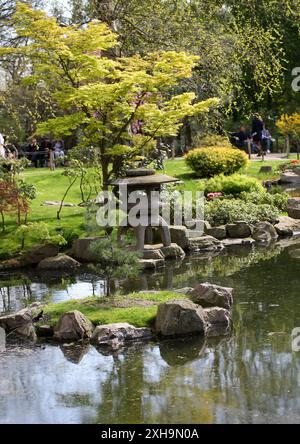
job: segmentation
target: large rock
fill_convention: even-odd
[[[143,259],[150,260],[158,260],[156,259],[164,260],[164,256],[161,250],[162,249],[157,249],[145,248],[143,251]]]
[[[229,310],[233,303],[233,296],[232,298],[233,289],[212,284],[208,283],[202,283],[193,289],[189,294],[190,299],[195,303],[200,305],[203,307],[220,307]]]
[[[159,305],[158,308],[155,327],[158,334],[168,337],[182,336],[192,334],[205,334],[206,330],[206,323],[202,307],[195,304],[191,301],[187,299],[179,300],[175,299]]]
[[[35,265],[42,261],[45,258],[57,256],[59,251],[59,247],[56,245],[40,245],[42,246],[37,246],[28,251],[22,255],[22,261],[23,265]]]
[[[223,246],[222,242],[218,240],[211,236],[206,235],[201,237],[195,238],[191,238],[189,239],[188,250],[193,252],[200,251],[213,251],[222,250]]]
[[[174,243],[173,242],[170,246],[162,247],[161,249],[162,253],[166,259],[172,259],[183,258],[185,257],[185,253],[183,249],[178,245]]]
[[[253,239],[259,242],[270,242],[275,240],[278,238],[278,234],[276,230],[272,224],[268,222],[259,222],[255,227],[253,231],[253,236],[252,234]]]
[[[165,260],[163,259],[140,259],[139,262],[143,270],[155,270],[161,268],[165,266]]]
[[[102,347],[109,347],[113,349],[116,349],[124,345],[125,342],[130,341],[142,340],[151,339],[153,335],[151,329],[147,328],[138,328],[134,326],[127,323],[113,323],[111,324],[101,325],[96,327],[91,338],[91,341],[94,345]]]
[[[169,226],[172,243],[175,243],[180,246],[184,250],[188,248],[189,244],[189,236],[188,229],[184,226]]]
[[[188,237],[191,238],[200,237],[202,236],[207,232],[205,231],[212,227],[211,226],[209,222],[204,220],[192,220],[194,221],[186,222],[185,225],[187,226],[188,230]]]
[[[282,182],[280,183],[295,184],[300,184],[300,175],[290,171],[286,171],[288,172],[283,173],[280,180]]]
[[[85,237],[87,238],[83,238],[77,239],[73,242],[71,255],[76,259],[81,262],[95,262],[98,260],[97,259],[96,255],[91,252],[90,248],[92,243],[103,238],[99,237]]]
[[[204,316],[208,325],[216,326],[220,325],[224,325],[229,327],[231,322],[231,316],[230,311],[224,308],[220,307],[209,307],[211,308],[206,308],[202,311],[204,311]]]
[[[300,198],[298,197],[294,198],[290,198],[288,201],[287,206],[287,210],[288,216],[294,219],[300,219]]]
[[[230,238],[244,238],[251,237],[252,233],[252,230],[250,225],[243,221],[239,221],[231,224],[227,224],[226,227],[227,233]]]
[[[218,226],[209,228],[206,230],[206,234],[211,236],[219,240],[221,240],[225,239],[227,235],[226,226],[224,225],[220,226]]]
[[[227,238],[222,241],[223,246],[226,247],[246,246],[250,246],[255,243],[255,240],[252,238],[241,238],[243,239],[235,238]]]
[[[13,332],[25,337],[33,339],[36,337],[33,322],[37,319],[42,315],[42,306],[39,302],[35,302],[29,306],[15,313],[9,315],[5,315],[0,317],[0,327],[4,329],[8,333]]]
[[[41,261],[38,265],[38,269],[51,270],[73,270],[81,266],[79,262],[69,256],[63,254],[55,257],[46,258]]]
[[[231,321],[231,316],[230,311],[223,308],[217,307],[212,307],[210,308],[205,308],[204,313],[205,319],[207,323],[207,337],[212,337],[228,335],[231,331],[232,322]]]
[[[11,258],[13,259],[8,259],[0,262],[0,271],[13,270],[15,270],[24,267],[26,264],[22,262],[21,258]]]
[[[94,328],[92,324],[80,311],[75,310],[66,313],[61,316],[55,329],[54,338],[59,341],[69,341],[85,339],[91,337]]]
[[[299,232],[300,230],[300,221],[298,221],[288,216],[281,216],[278,218],[278,222],[275,226],[275,228],[279,236],[284,237],[289,237],[293,236],[295,232]]]

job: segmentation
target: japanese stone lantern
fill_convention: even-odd
[[[160,214],[160,210],[162,205],[160,198],[161,187],[163,184],[179,182],[179,180],[173,177],[163,174],[156,174],[155,170],[142,168],[128,170],[126,176],[109,183],[113,186],[119,187],[119,197],[123,205],[126,200],[127,215],[120,225],[118,232],[118,240],[120,241],[122,235],[130,228],[134,230],[137,240],[137,247],[140,251],[144,249],[145,243],[149,244],[153,244],[152,228],[157,228],[161,236],[163,246],[171,246],[171,237],[168,223],[163,218]],[[140,205],[141,210],[140,219],[133,222],[129,212],[137,205],[137,200],[145,203]]]

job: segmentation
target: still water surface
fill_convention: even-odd
[[[242,248],[229,250],[216,257],[190,257],[180,264],[170,264],[166,270],[159,273],[144,275],[134,281],[121,283],[122,291],[192,286],[203,280],[235,288],[235,300],[233,317],[234,331],[230,337],[204,341],[200,338],[142,344],[137,344],[114,355],[105,355],[92,347],[66,346],[21,347],[17,344],[9,343],[6,352],[0,353],[0,423],[220,423],[243,423],[300,422],[300,353],[291,350],[291,330],[300,326],[300,296],[299,287],[300,265],[300,238],[265,248]],[[26,284],[10,280],[14,285],[9,288],[10,302],[15,308],[30,299],[56,300],[92,294],[93,289],[89,288],[91,276],[83,275],[59,278],[54,276],[46,281],[36,275],[26,276]],[[2,287],[3,303],[7,305],[8,276]],[[95,280],[94,292],[101,294],[103,282]],[[24,293],[22,285],[29,286],[29,294]]]

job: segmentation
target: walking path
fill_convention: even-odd
[[[264,160],[267,161],[278,161],[287,160],[287,158],[286,153],[272,153],[264,156]],[[251,156],[251,161],[261,161],[262,159],[261,157],[257,157],[256,153]]]

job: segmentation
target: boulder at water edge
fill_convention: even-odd
[[[221,240],[225,239],[227,234],[226,227],[227,226],[224,225],[220,226],[212,227],[206,230],[206,234],[211,236],[219,240]]]
[[[227,233],[230,238],[244,238],[251,237],[252,233],[252,228],[250,225],[243,221],[239,221],[239,222],[228,224],[226,226]]]
[[[203,235],[205,236],[190,238],[189,240],[189,244],[187,248],[188,250],[192,252],[209,251],[215,251],[222,250],[224,247],[221,241],[213,237],[208,235]]]
[[[40,269],[49,270],[73,270],[81,266],[79,262],[67,255],[63,254],[60,255],[43,259],[38,265],[39,270]]]
[[[176,243],[172,243],[171,245],[160,248],[163,254],[166,259],[174,259],[183,258],[185,257],[185,253],[183,249],[178,245]]]
[[[189,236],[188,229],[184,226],[171,226],[169,227],[172,243],[176,243],[178,245],[184,250],[188,248],[189,244]]]
[[[275,228],[279,236],[285,237],[289,237],[293,236],[295,232],[299,232],[300,230],[300,221],[292,218],[288,216],[279,216],[278,221],[278,222],[275,226]]]
[[[91,251],[91,245],[95,242],[102,239],[104,239],[100,237],[89,237],[85,238],[81,238],[74,240],[72,247],[72,251],[71,256],[81,262],[96,262],[97,258],[95,254]]]
[[[93,324],[79,311],[75,310],[66,313],[61,316],[55,329],[54,338],[59,341],[69,341],[85,339],[90,338],[94,329]]]
[[[46,258],[55,256],[57,255],[59,251],[59,247],[56,245],[52,245],[48,244],[50,245],[43,245],[37,246],[28,251],[22,256],[21,260],[24,266],[25,265],[33,265],[37,264],[41,261]]]
[[[299,220],[300,218],[300,199],[299,197],[296,197],[288,199],[287,208],[287,212],[289,217]]]
[[[212,284],[208,283],[202,283],[193,289],[189,294],[190,299],[196,304],[198,304],[204,307],[220,307],[225,309],[230,310],[233,302],[233,296],[232,298],[233,289]]]
[[[255,227],[252,235],[253,239],[259,242],[268,242],[275,241],[278,237],[277,231],[271,223],[266,221],[267,222],[261,222],[257,223]]]
[[[39,302],[35,302],[29,306],[13,314],[2,316],[0,318],[0,327],[4,329],[8,333],[13,332],[25,337],[32,339],[36,339],[35,330],[33,324],[33,320],[38,318],[42,313],[42,306]]]
[[[130,341],[142,340],[151,339],[153,335],[151,329],[147,328],[138,328],[134,326],[127,323],[114,323],[110,324],[101,325],[96,327],[91,338],[91,341],[94,345],[102,347],[109,347],[113,349],[117,349],[122,346],[123,346],[125,342]]]
[[[202,307],[198,306],[188,299],[175,299],[159,305],[158,308],[155,328],[157,333],[162,336],[171,337],[182,336],[192,334],[205,334],[206,330],[206,323]]]
[[[229,333],[231,329],[231,315],[230,311],[224,308],[217,307],[204,308],[204,316],[207,323],[207,336],[221,336],[225,335]]]

